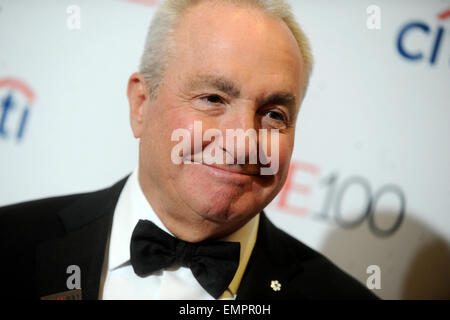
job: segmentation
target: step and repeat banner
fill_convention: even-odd
[[[450,299],[450,1],[380,1],[303,1],[291,0],[295,13],[311,43],[315,59],[315,65],[307,95],[301,108],[291,169],[285,187],[266,210],[273,222],[287,232],[318,251],[385,299]],[[0,206],[38,198],[95,190],[109,186],[133,170],[137,164],[138,143],[130,130],[126,87],[129,75],[137,69],[149,22],[159,0],[44,0],[1,0],[0,6]]]

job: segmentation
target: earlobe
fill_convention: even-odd
[[[130,121],[131,127],[136,138],[140,138],[142,130],[143,122],[143,118],[145,102],[149,99],[149,92],[147,86],[143,77],[141,74],[136,72],[131,75],[128,82],[127,93],[130,109]]]

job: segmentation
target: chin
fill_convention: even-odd
[[[263,205],[258,205],[259,201],[254,198],[252,194],[237,194],[231,191],[220,190],[215,192],[210,189],[208,191],[197,193],[190,193],[189,198],[185,200],[185,201],[190,208],[205,220],[221,223],[237,222],[251,218],[263,208]]]
[[[265,185],[261,185],[256,178],[246,176],[224,175],[213,172],[202,166],[190,166],[181,171],[173,185],[176,186],[176,191],[185,204],[193,211],[203,218],[208,220],[222,223],[243,221],[252,217],[263,209],[272,199],[276,192],[274,183],[276,180],[272,179]]]

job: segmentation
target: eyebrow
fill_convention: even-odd
[[[220,91],[225,93],[234,98],[240,97],[240,88],[233,82],[227,78],[222,76],[210,75],[198,75],[193,78],[189,79],[187,83],[187,88],[191,90],[198,89],[196,88],[207,86],[212,87]]]
[[[296,96],[290,93],[286,92],[277,92],[275,93],[263,98],[260,102],[259,100],[259,105],[283,105],[294,110],[297,105],[297,100]]]
[[[241,92],[239,86],[237,85],[231,80],[223,76],[213,75],[198,75],[188,80],[186,87],[190,90],[194,90],[200,87],[208,86],[216,89],[220,91],[225,93],[234,98],[238,98]],[[262,106],[269,105],[283,105],[289,108],[295,109],[297,102],[297,97],[289,92],[276,92],[263,98],[258,101],[258,105]]]

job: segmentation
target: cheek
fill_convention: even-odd
[[[152,152],[154,157],[167,159],[170,158],[171,150],[179,141],[171,141],[172,133],[177,129],[186,129],[190,131],[194,121],[187,111],[186,113],[183,107],[173,107],[168,103],[161,103],[158,99],[157,101],[149,105],[145,112],[144,123],[144,143],[149,152]]]
[[[203,139],[204,137],[205,131],[211,128],[217,128],[217,124],[214,120],[202,115],[186,106],[185,108],[181,107],[168,111],[165,117],[166,121],[165,121],[163,130],[167,136],[164,139],[165,146],[169,148],[168,152],[168,156],[170,156],[173,148],[181,143],[182,146],[190,145],[190,151],[193,155],[200,150],[195,149],[195,144],[202,149],[211,142]],[[180,130],[180,129],[188,135],[188,139],[180,138],[178,134],[176,136],[175,141],[172,141],[171,137],[175,130]]]
[[[191,179],[194,183],[197,179],[191,176],[190,170],[185,170],[184,164],[176,164],[172,158],[172,153],[175,148],[179,149],[180,145],[185,146],[190,143],[190,150],[194,150],[194,140],[196,136],[194,126],[194,121],[201,121],[202,125],[202,131],[200,131],[200,137],[197,136],[197,141],[199,138],[202,143],[203,131],[208,127],[208,123],[207,119],[203,119],[197,114],[187,107],[180,106],[174,107],[166,106],[162,112],[156,112],[155,117],[150,120],[149,124],[146,148],[151,155],[149,155],[150,160],[158,167],[159,171],[158,175],[167,181],[172,181],[172,185],[185,185],[190,184]],[[185,132],[189,132],[187,140],[183,137],[177,136],[172,142],[172,135],[175,131],[180,129]]]
[[[281,137],[280,135],[279,144],[279,171],[277,174],[279,181],[280,179],[280,184],[284,184],[284,179],[285,181],[289,168],[293,149],[293,137],[290,136],[286,137]]]
[[[293,149],[293,143],[289,140],[291,139],[280,139],[279,155],[280,167],[282,166],[280,165],[289,165],[289,164]]]

